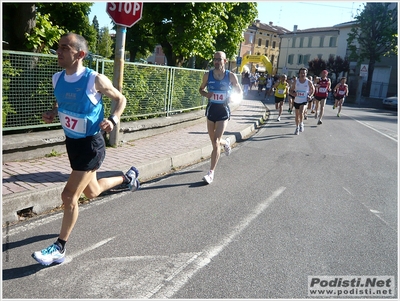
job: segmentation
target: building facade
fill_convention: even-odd
[[[280,26],[273,25],[273,21],[266,24],[259,21],[261,20],[256,20],[251,26],[250,25],[244,33],[244,41],[240,44],[238,56],[242,58],[246,55],[256,55],[260,56],[263,55],[267,57],[273,66],[273,74],[277,74],[278,62],[281,40],[280,35],[290,31]],[[253,73],[257,71],[262,72],[266,70],[261,61],[258,63],[250,63],[245,66],[245,70],[249,71]]]

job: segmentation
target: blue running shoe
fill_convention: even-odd
[[[130,179],[130,181],[128,184],[128,186],[129,190],[133,192],[139,189],[140,187],[140,183],[138,179],[139,171],[133,166],[132,166],[125,175],[126,177]]]
[[[61,253],[58,245],[54,244],[52,244],[52,245],[45,249],[33,253],[32,256],[36,261],[45,266],[49,266],[53,263],[60,263],[64,262],[66,250],[65,250]]]

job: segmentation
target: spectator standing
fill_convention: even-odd
[[[251,82],[250,81],[249,73],[247,71],[242,78],[243,92],[244,97],[247,97],[249,90]]]
[[[274,79],[270,76],[272,75],[268,74],[266,80],[266,88],[264,100],[266,100],[268,96],[268,100],[269,98],[270,93],[271,95],[271,90],[274,84]]]

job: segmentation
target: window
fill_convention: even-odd
[[[322,54],[318,54],[317,57],[320,59],[322,59]]]
[[[270,46],[269,45],[269,40],[266,40],[265,48],[266,47]]]
[[[324,36],[321,36],[320,38],[320,42],[319,47],[323,47],[324,41]]]
[[[331,37],[329,43],[329,47],[336,47],[337,37]]]
[[[274,55],[272,55],[271,58],[271,62],[273,65],[274,59]]]
[[[308,55],[304,55],[303,61],[304,65],[307,65],[308,67],[308,63],[310,60],[310,54],[306,54]]]
[[[252,44],[253,44],[253,40],[254,36],[252,35],[250,35],[249,38],[249,43]]]
[[[288,56],[288,64],[293,64],[294,56],[293,54],[292,54]]]
[[[262,41],[261,37],[258,41],[258,46],[261,46]]]
[[[293,37],[292,42],[292,48],[295,48],[296,39],[297,38]]]
[[[299,47],[302,48],[303,48],[304,39],[302,36],[300,39],[300,43]]]
[[[311,48],[312,46],[312,37],[309,37],[308,40],[308,48]]]
[[[297,64],[299,65],[303,64],[303,55],[301,54],[298,55],[298,60]]]
[[[272,48],[275,48],[276,46],[276,41],[273,41],[272,46]]]

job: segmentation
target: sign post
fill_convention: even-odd
[[[142,2],[108,2],[106,11],[117,26],[116,35],[113,76],[113,86],[122,93],[124,64],[125,56],[125,44],[127,27],[131,27],[140,20],[142,16],[143,4]],[[120,122],[117,125],[110,134],[110,143],[113,147],[118,144],[118,138],[120,127]],[[115,104],[113,101],[112,104],[111,110],[115,110]]]

